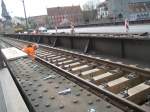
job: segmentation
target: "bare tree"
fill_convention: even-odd
[[[88,23],[95,21],[96,19],[97,12],[96,9],[97,4],[96,4],[94,0],[94,2],[91,0],[89,1],[83,5],[83,17],[85,22]]]

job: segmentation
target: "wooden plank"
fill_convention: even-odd
[[[136,80],[132,79],[134,80],[129,80],[129,79],[125,77],[121,77],[117,79],[109,82],[107,83],[108,87],[106,89],[116,94],[117,94],[122,91],[125,90],[123,89],[131,85],[132,82]],[[130,83],[130,81],[131,81],[131,82]]]
[[[76,63],[72,63],[70,64],[64,66],[66,67],[73,67],[78,66],[82,63],[78,62],[74,62]]]
[[[63,57],[61,56],[57,56],[52,58],[50,59],[57,59]]]
[[[137,76],[138,77],[130,78],[126,77],[128,76],[123,76],[107,83],[107,87],[108,86],[106,89],[116,94],[118,94],[122,91],[124,91],[124,89],[128,87],[129,88],[131,88],[141,83],[142,83],[142,82],[141,78]]]
[[[144,84],[146,83],[142,83],[134,87],[129,89],[128,91],[128,95],[130,95],[126,98],[129,100],[137,104],[139,104],[143,102],[147,99],[147,96],[150,92],[150,85]]]
[[[51,54],[51,55],[46,56],[48,57],[54,57],[58,55],[55,54]]]
[[[40,52],[36,53],[42,55],[49,55],[53,53]]]
[[[94,69],[93,69],[86,71],[82,72],[81,75],[84,75],[82,76],[92,74],[100,70],[101,69],[96,68]]]
[[[93,77],[93,80],[96,81],[100,80],[101,79],[105,78],[109,76],[112,76],[113,74],[109,72],[106,72],[106,73]]]
[[[81,66],[80,66],[73,68],[72,69],[73,72],[82,70],[83,69],[90,67],[87,65],[83,65]]]
[[[90,78],[92,74],[92,78],[93,77],[99,74],[103,74],[105,71],[105,70],[97,68],[89,70],[88,70],[81,73],[81,76],[84,78]]]
[[[129,80],[129,79],[125,77],[120,77],[122,78],[119,78],[115,80],[109,82],[106,84],[110,87],[120,84]]]
[[[66,58],[61,58],[56,60],[59,62],[60,61],[66,60]]]
[[[106,72],[106,73],[98,75],[98,76],[93,77],[93,81],[97,84],[100,84],[104,82],[113,80],[120,77],[122,74],[120,73],[110,72]]]
[[[67,64],[73,62],[73,60],[67,60],[65,61],[57,63],[59,64]]]
[[[132,96],[139,93],[148,89],[150,89],[150,85],[147,85],[143,83],[141,84],[140,84],[134,87],[129,89],[128,92],[129,96]]]

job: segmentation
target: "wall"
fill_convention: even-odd
[[[128,35],[125,37],[110,37],[106,35],[107,36],[98,36],[78,35],[79,36],[71,35],[29,35],[8,34],[4,35],[6,36],[14,38],[36,42],[43,44],[44,44],[55,47],[60,47],[66,49],[70,49],[82,52],[92,54],[90,53],[95,54],[111,56],[119,58],[128,59],[137,61],[146,62],[146,63],[150,62],[150,51],[149,53],[150,47],[150,39],[146,37],[139,38],[139,36],[133,38]]]

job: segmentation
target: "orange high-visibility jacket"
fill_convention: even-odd
[[[23,48],[23,51],[28,54],[28,56],[34,57],[35,55],[35,49],[32,47],[25,47],[27,48]]]

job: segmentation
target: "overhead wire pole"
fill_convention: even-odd
[[[27,18],[25,5],[24,0],[22,0],[24,11],[25,18],[26,24],[26,30],[28,30],[28,22]]]

